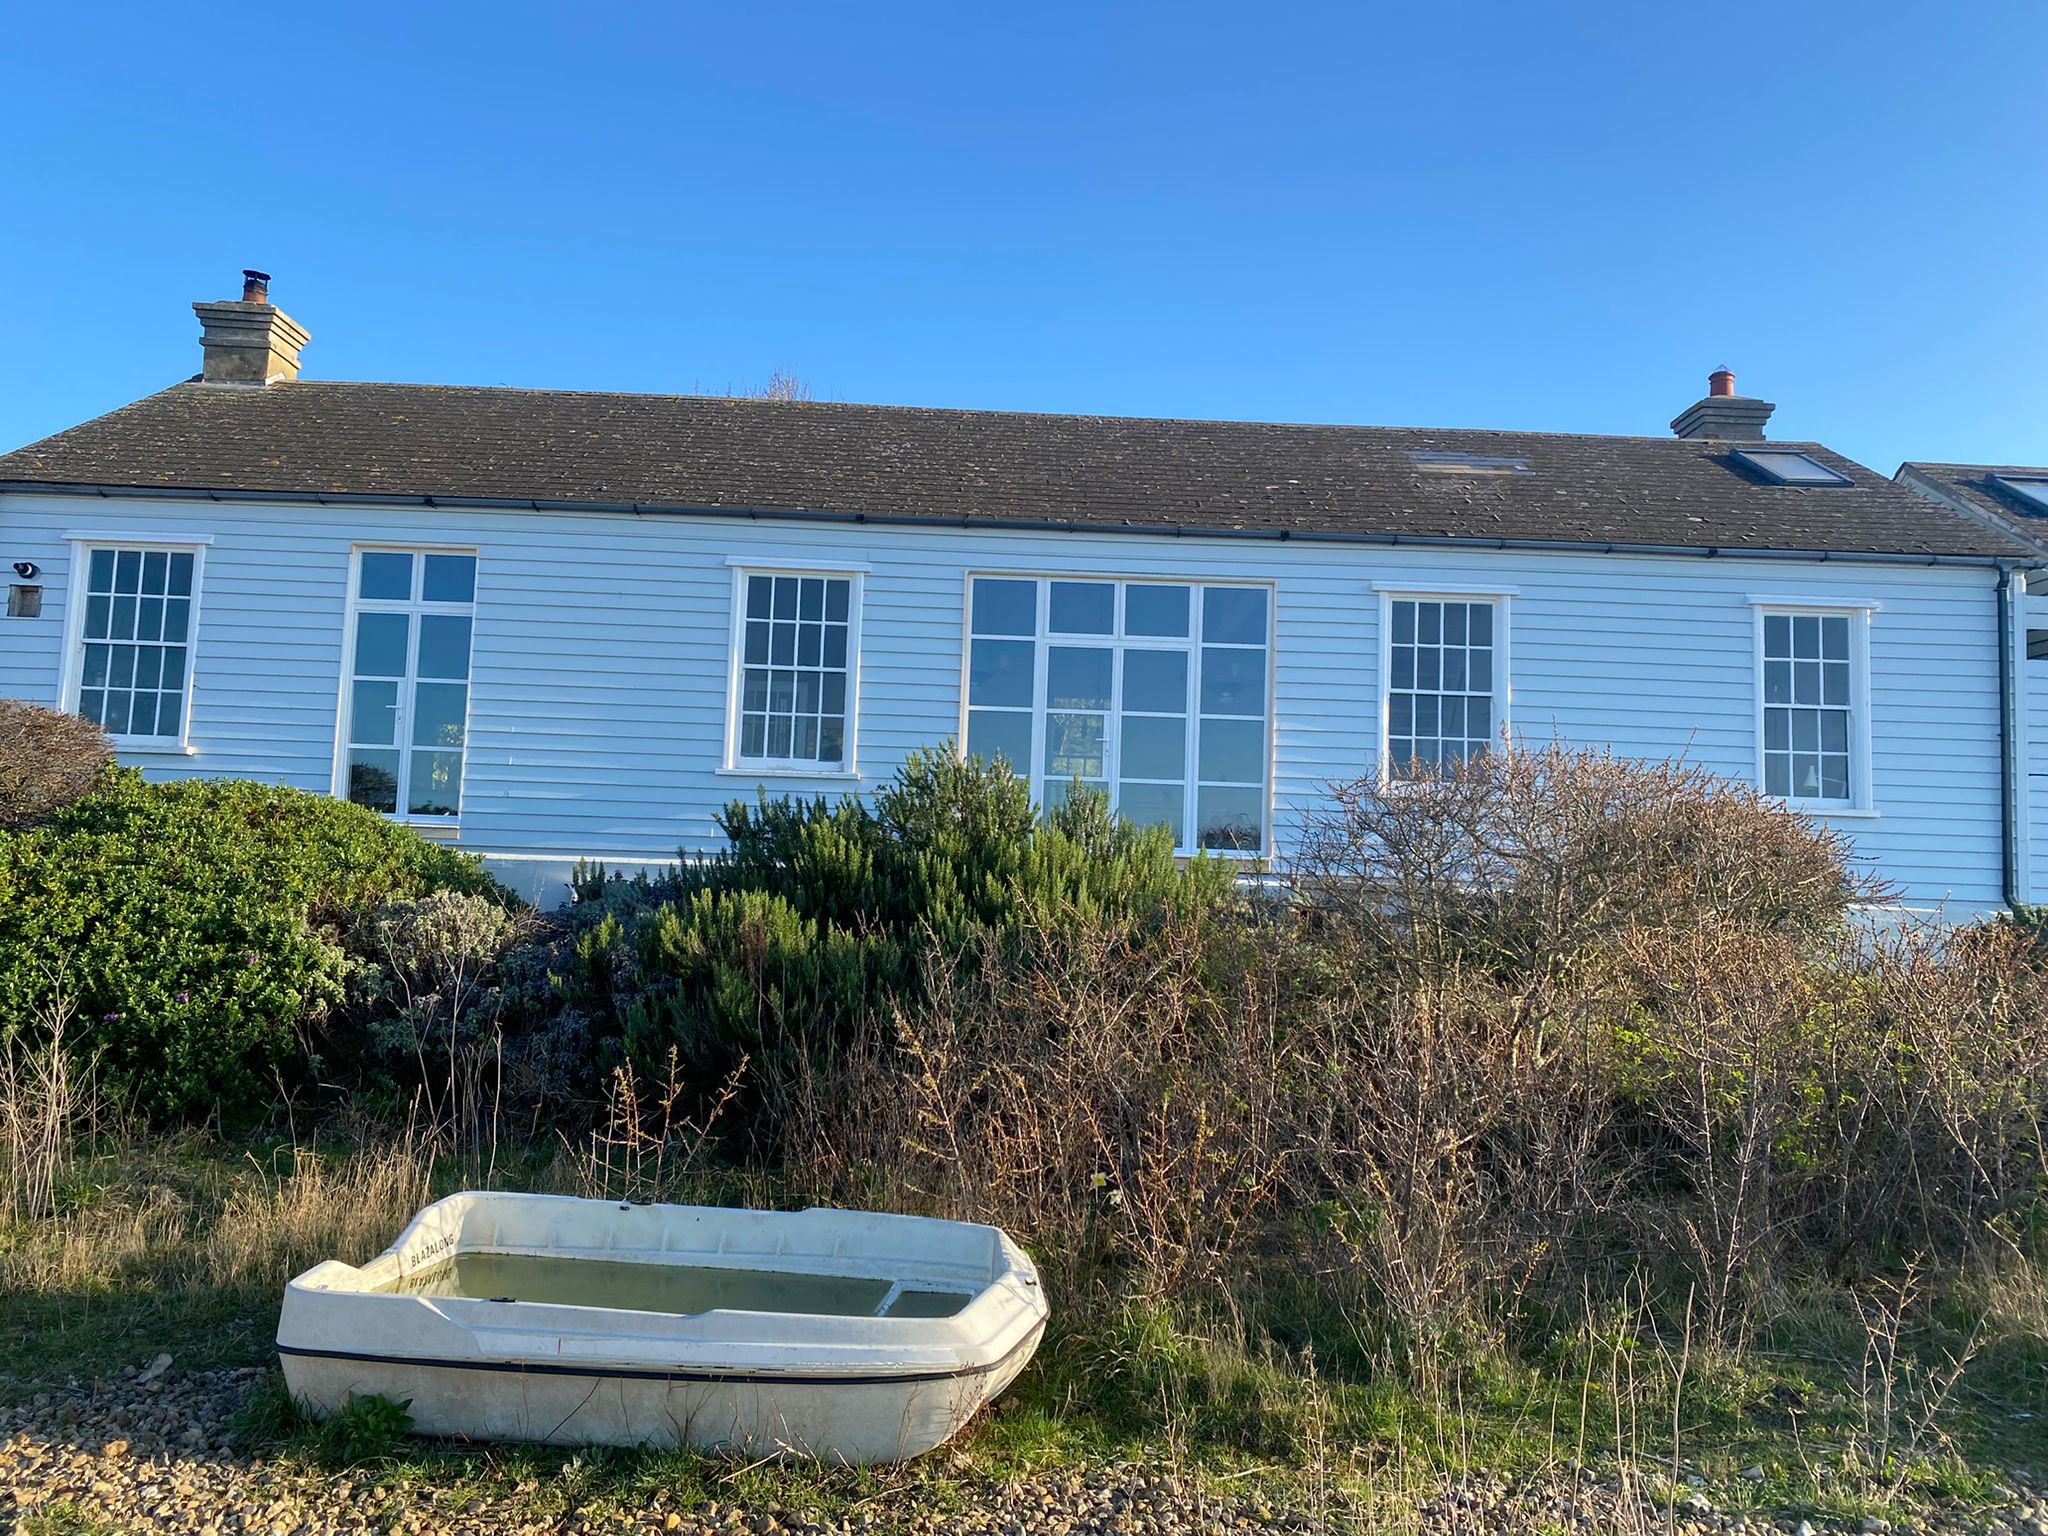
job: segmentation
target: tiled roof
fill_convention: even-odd
[[[1792,443],[1854,482],[1822,490],[1775,485],[1737,464],[1723,441],[1072,416],[665,396],[306,381],[254,387],[185,383],[0,458],[0,482],[257,493],[734,510],[874,519],[1252,534],[1567,543],[1576,545],[2008,557],[2023,553],[2001,536],[1819,446]],[[1421,468],[1416,454],[1521,461],[1520,469]]]
[[[2048,482],[2048,467],[1980,465],[1909,462],[1901,466],[1898,478],[1903,483],[1916,485],[1952,503],[1964,507],[1989,524],[2025,539],[2039,553],[2048,553],[2048,514],[1997,482],[2000,477]]]

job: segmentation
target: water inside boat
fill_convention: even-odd
[[[401,1280],[390,1289],[413,1295],[582,1306],[691,1316],[715,1309],[862,1317],[941,1318],[956,1315],[972,1297],[961,1293],[898,1286],[886,1279],[675,1264],[469,1251]]]

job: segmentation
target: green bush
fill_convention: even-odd
[[[1180,864],[1166,829],[1139,829],[1110,815],[1102,797],[1078,794],[1048,818],[1037,814],[1027,786],[1006,769],[940,752],[914,753],[873,802],[787,799],[730,806],[719,822],[731,846],[709,861],[683,867],[649,890],[667,900],[607,902],[603,920],[585,931],[580,947],[581,1001],[603,1012],[608,1000],[628,1060],[657,1071],[672,1048],[708,1076],[724,1074],[745,1054],[754,1064],[755,1090],[771,1103],[795,1077],[826,1063],[864,1019],[922,996],[928,959],[980,955],[993,935],[996,953],[1029,922],[1076,922],[1110,911],[1131,918],[1141,933],[1175,915],[1214,909],[1232,891],[1232,869],[1206,857]],[[582,894],[604,900],[607,889],[592,885]]]
[[[337,936],[368,908],[437,890],[499,893],[477,864],[354,805],[294,790],[233,780],[149,784],[134,770],[119,770],[97,791],[31,831],[0,835],[0,1036],[37,1030],[62,1005],[76,1010],[73,1037],[94,1048],[152,1116],[243,1115],[259,1107],[283,1079],[303,1075],[302,1033],[340,999],[344,960]]]

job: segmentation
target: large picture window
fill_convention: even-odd
[[[1384,744],[1387,775],[1396,780],[1437,768],[1451,768],[1489,752],[1504,722],[1500,706],[1504,679],[1500,663],[1502,607],[1500,599],[1419,596],[1391,596],[1385,611],[1388,630]]]
[[[843,772],[852,770],[858,618],[857,578],[849,574],[813,574],[745,571],[740,574],[734,686],[737,699],[728,763],[735,768],[809,772]]]
[[[117,742],[129,747],[181,747],[186,737],[200,553],[193,548],[92,545],[80,549],[83,571],[72,661],[76,683],[68,703],[83,717],[101,725]]]
[[[1759,606],[1762,782],[1766,794],[1823,807],[1853,808],[1861,804],[1866,758],[1860,700],[1864,652],[1864,611],[1775,610]]]
[[[1257,854],[1267,847],[1267,800],[1270,591],[1259,586],[987,576],[970,580],[965,747],[968,755],[1008,762],[1046,807],[1062,804],[1076,782],[1106,794],[1114,809],[1134,822],[1172,827],[1177,847]]]
[[[358,551],[355,563],[351,631],[348,636],[342,791],[350,801],[387,814],[426,819],[454,818],[459,814],[465,759],[477,560],[473,554],[374,549]]]

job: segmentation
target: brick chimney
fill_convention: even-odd
[[[1735,375],[1724,366],[1710,374],[1708,395],[1689,407],[1670,423],[1672,429],[1678,437],[1758,441],[1765,437],[1764,428],[1775,409],[1774,403],[1735,394]]]
[[[244,269],[242,298],[237,301],[200,302],[192,305],[202,324],[203,382],[259,386],[297,379],[300,353],[309,335],[286,315],[269,303],[267,273]]]

